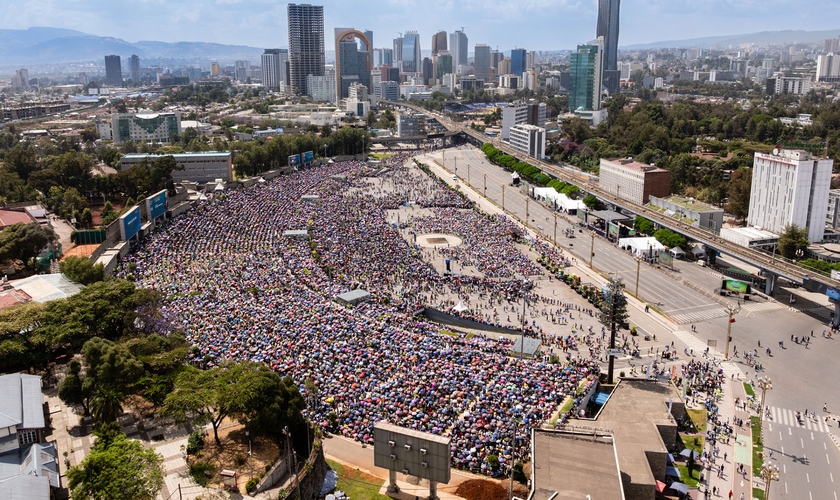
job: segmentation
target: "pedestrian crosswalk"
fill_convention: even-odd
[[[708,309],[684,313],[673,314],[666,312],[666,313],[672,320],[678,324],[683,324],[694,323],[717,318],[727,316],[728,312],[724,309],[720,307],[713,307]]]
[[[787,307],[787,306],[775,301],[769,301],[767,302],[762,302],[744,303],[743,310],[751,312],[756,312],[774,310],[783,309]]]
[[[775,424],[779,424],[806,429],[810,431],[819,432],[828,432],[828,428],[824,421],[823,416],[819,415],[814,419],[802,417],[801,424],[796,421],[796,411],[788,409],[770,406],[770,415],[765,417],[765,422],[769,421]]]

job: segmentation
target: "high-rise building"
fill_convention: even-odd
[[[526,124],[512,126],[510,130],[510,144],[515,149],[537,159],[541,159],[545,156],[546,138],[546,133],[545,129],[537,126]]]
[[[394,53],[393,49],[383,48],[382,51],[382,56],[383,60],[381,64],[383,65],[394,66]]]
[[[210,74],[212,77],[221,76],[222,72],[221,68],[218,62],[216,61],[212,61],[211,64],[211,72]]]
[[[840,76],[840,54],[836,54],[833,52],[826,54],[817,56],[816,81],[837,81]]]
[[[22,68],[17,70],[15,75],[12,79],[12,86],[16,89],[20,89],[29,87],[29,80],[28,69]]]
[[[806,77],[792,77],[781,75],[766,80],[766,92],[770,95],[790,94],[799,95],[806,95],[810,90],[810,78]]]
[[[619,30],[619,22],[620,0],[599,0],[599,6],[596,37],[603,37],[603,69],[602,82],[611,95],[619,92],[620,82],[620,74],[617,65]]]
[[[350,86],[357,83],[363,85],[367,88],[371,88],[370,81],[370,72],[372,68],[370,51],[371,47],[370,42],[362,32],[351,28],[335,28],[336,53],[336,76],[337,84],[336,95],[338,99],[347,98]],[[362,44],[361,51],[358,44],[359,40]]]
[[[453,67],[464,66],[468,64],[468,37],[462,30],[458,30],[450,35],[450,52],[453,58]]]
[[[823,52],[828,53],[834,53],[840,51],[840,38],[830,38],[824,40]]]
[[[432,39],[431,46],[432,55],[436,55],[441,52],[447,51],[447,35],[446,31],[441,31],[433,35]]]
[[[435,71],[436,65],[433,59],[436,61],[438,56],[434,56],[434,59],[426,57],[422,60],[421,71],[422,75],[421,80],[424,85],[429,85],[431,80],[435,79]]]
[[[105,84],[109,86],[122,86],[122,79],[121,60],[119,55],[109,55],[105,57],[106,73]]]
[[[335,75],[332,74],[328,75],[322,75],[320,76],[308,75],[306,87],[309,93],[307,94],[313,101],[322,102],[336,102],[336,79]]]
[[[832,159],[815,159],[810,152],[798,150],[781,150],[774,154],[755,153],[753,166],[752,183],[748,216],[748,224],[780,235],[786,225],[794,224],[808,231],[809,242],[818,242],[823,240],[825,228],[825,215],[827,211],[833,163]]]
[[[262,76],[263,86],[267,89],[277,89],[286,84],[287,80],[287,75],[286,68],[289,58],[287,49],[266,49],[261,56],[262,68]]]
[[[324,76],[325,67],[324,30],[324,17],[323,6],[315,6],[307,4],[288,4],[287,10],[288,14],[289,55],[290,59],[290,84],[294,92],[301,94],[309,94],[307,83],[307,76]]]
[[[403,36],[401,61],[402,63],[402,73],[419,74],[422,70],[422,62],[420,38],[419,34],[415,31],[409,31]]]
[[[250,65],[249,61],[245,60],[236,60],[234,67],[234,76],[236,81],[242,82],[246,82],[250,76]]]
[[[453,74],[453,58],[449,52],[442,52],[437,55],[437,61],[435,67],[437,80],[442,80],[444,75]]]
[[[547,108],[545,103],[540,103],[535,100],[530,100],[528,103],[520,102],[511,103],[501,108],[502,114],[502,139],[508,140],[510,136],[510,131],[513,126],[526,124],[541,127],[545,127],[547,116]]]
[[[601,77],[603,61],[603,38],[600,37],[586,45],[579,45],[576,51],[570,55],[570,68],[569,109],[573,112],[577,110],[587,110],[596,111],[601,109]]]
[[[510,56],[511,64],[510,73],[521,77],[526,69],[526,49],[513,49],[511,52],[511,58]]]
[[[386,62],[385,64],[388,64],[394,67],[400,68],[401,60],[402,62],[403,44],[404,40],[402,36],[393,40],[393,49],[392,60],[390,64]]]
[[[526,55],[526,62],[525,67],[526,71],[530,70],[534,70],[536,67],[536,51],[528,51]]]
[[[371,30],[365,30],[364,33],[365,37],[369,40],[370,46],[368,47],[368,51],[372,53],[374,42],[373,35],[373,31]]]
[[[491,50],[489,46],[485,44],[478,44],[475,46],[474,61],[474,74],[475,78],[486,82],[490,80],[490,68],[492,67],[491,58]]]
[[[140,58],[136,55],[131,55],[129,59],[130,77],[134,85],[139,85],[141,80],[140,67]]]

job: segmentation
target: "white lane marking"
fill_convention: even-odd
[[[815,433],[811,432],[811,439],[814,440],[814,434]]]
[[[806,472],[806,476],[807,482],[810,482],[810,478],[809,473]]]
[[[801,438],[801,445],[803,449],[804,447],[804,440],[805,439]]]
[[[772,431],[772,424],[768,422],[768,430],[771,431]]]

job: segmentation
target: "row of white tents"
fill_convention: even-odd
[[[573,200],[564,194],[557,192],[553,187],[541,187],[533,189],[535,197],[544,198],[547,203],[554,203],[568,213],[573,211],[585,209],[586,207],[584,203],[580,200]]]

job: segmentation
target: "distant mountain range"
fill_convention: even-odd
[[[25,30],[14,30],[0,29],[0,63],[4,66],[18,66],[93,61],[104,62],[104,55],[115,54],[122,56],[124,62],[133,53],[146,60],[163,60],[170,59],[186,61],[190,60],[209,59],[218,60],[223,63],[231,63],[236,60],[248,60],[257,63],[264,49],[246,46],[199,42],[178,42],[172,43],[152,41],[141,41],[133,43],[117,38],[102,37],[68,29],[41,27],[33,27]]]
[[[673,47],[690,48],[722,48],[744,44],[752,44],[765,45],[770,44],[777,45],[793,43],[818,43],[825,39],[840,36],[840,29],[819,31],[790,30],[776,31],[768,31],[746,34],[717,36],[678,40],[661,41],[644,44],[622,45],[619,49],[626,50],[652,49]]]
[[[92,61],[104,64],[104,55],[117,54],[125,59],[134,53],[146,61],[174,60],[184,62],[217,60],[225,65],[237,60],[248,60],[257,64],[264,49],[250,46],[199,42],[177,42],[173,43],[153,41],[128,42],[118,38],[97,36],[75,30],[45,27],[34,27],[24,30],[0,29],[0,65],[5,67],[50,64],[72,63]],[[827,38],[840,36],[840,29],[820,31],[804,31],[800,30],[770,31],[746,34],[663,41],[644,44],[622,45],[621,50],[652,49],[674,47],[714,48],[753,43],[758,44],[817,43]],[[333,51],[327,51],[327,61],[334,59]]]

